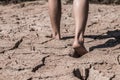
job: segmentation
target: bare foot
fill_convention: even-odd
[[[61,39],[60,35],[56,35],[50,34],[52,35],[48,35],[44,37],[56,39],[58,40],[62,40]]]
[[[72,50],[69,54],[70,57],[77,58],[81,57],[75,50],[73,52]]]
[[[83,43],[74,42],[73,47],[73,48],[77,53],[78,54],[81,56],[85,55],[87,52],[88,54],[88,52],[85,47]]]

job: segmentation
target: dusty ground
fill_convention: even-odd
[[[72,6],[70,5],[63,5],[63,12],[61,26],[61,31],[63,39],[63,40],[60,41],[51,39],[45,36],[51,34],[50,22],[48,14],[47,3],[43,2],[45,1],[41,1],[39,2],[34,2],[22,4],[2,6],[0,6],[0,80],[120,80],[120,10],[120,6],[91,4],[90,5],[89,17],[86,31],[85,40],[85,45],[90,52],[82,57],[80,58],[73,58],[68,56],[68,55],[72,50],[71,43],[72,45],[74,34],[74,19],[71,12],[72,12]]]

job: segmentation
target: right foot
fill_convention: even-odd
[[[85,43],[81,43],[75,42],[74,41],[73,48],[77,53],[78,54],[81,56],[85,55],[87,52],[88,54],[88,52],[85,47],[84,44]]]
[[[73,52],[72,50],[69,54],[70,57],[78,58],[81,57],[75,50]]]

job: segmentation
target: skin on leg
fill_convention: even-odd
[[[88,16],[88,12],[89,4],[88,0],[74,0],[73,7],[74,11],[75,23],[76,27],[75,32],[75,37],[73,45],[73,47],[75,50],[75,52],[76,50],[78,54],[83,55],[87,53],[87,51],[85,47],[84,46],[84,34],[87,20]]]
[[[61,13],[61,0],[48,0],[49,4],[49,13],[51,22],[52,30],[53,32],[52,37],[56,39],[60,39],[61,38],[60,33],[60,27]]]

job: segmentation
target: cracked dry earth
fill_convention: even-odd
[[[43,1],[37,1],[35,2],[28,2],[20,4],[14,5],[0,6],[0,80],[120,80],[120,10],[120,6],[91,4],[90,5],[89,17],[85,36],[85,45],[90,52],[80,58],[75,58],[69,57],[68,53],[72,52],[72,47],[71,45],[73,41],[74,33],[74,19],[72,13],[72,5],[63,5],[63,10],[61,26],[61,31],[63,39],[62,41],[52,39],[45,36],[52,34],[51,33],[50,22],[48,12],[47,4]]]

